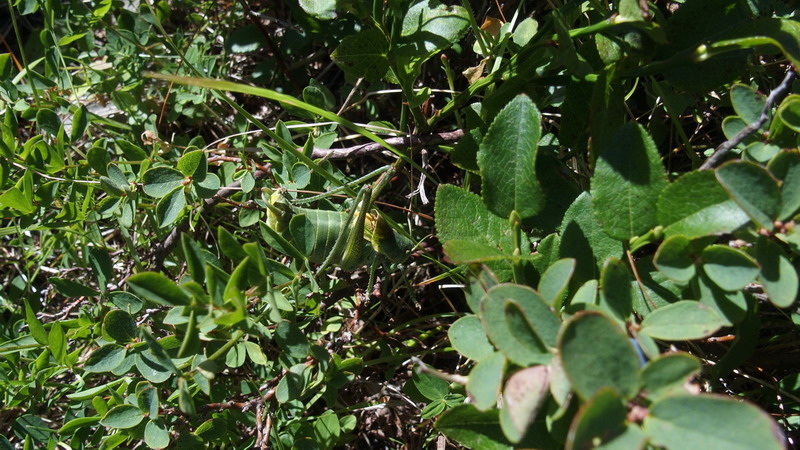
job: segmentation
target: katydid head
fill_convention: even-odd
[[[272,191],[267,198],[266,191],[264,196],[267,207],[267,223],[269,227],[280,233],[286,229],[292,216],[292,208],[288,201],[286,189],[281,187]]]

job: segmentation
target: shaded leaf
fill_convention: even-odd
[[[712,245],[705,248],[702,253],[703,264],[703,268],[707,276],[721,288],[727,291],[737,291],[742,289],[755,280],[759,272],[758,264],[749,256],[742,251],[722,245]]]
[[[755,163],[743,161],[732,161],[723,165],[716,170],[717,179],[737,204],[746,212],[757,226],[769,230],[773,230],[773,222],[778,216],[780,210],[781,196],[776,180],[772,177],[768,171]]]

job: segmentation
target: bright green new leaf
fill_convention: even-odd
[[[672,341],[677,341],[703,339],[712,335],[725,325],[725,321],[710,307],[696,301],[684,300],[660,308],[647,315],[642,322],[640,332],[657,339]]]
[[[493,354],[479,361],[472,369],[466,386],[466,390],[473,399],[475,407],[481,411],[485,411],[496,406],[499,393],[501,388],[506,360],[505,356],[499,352],[494,352]]]
[[[127,283],[136,294],[144,299],[163,306],[169,306],[188,305],[191,299],[185,292],[172,281],[161,273],[151,272],[143,272],[134,275],[128,278]]]
[[[742,289],[753,281],[759,272],[759,267],[755,260],[742,251],[723,245],[712,245],[705,248],[702,253],[703,269],[708,277],[713,281],[721,288],[727,291],[737,291]]]
[[[480,319],[475,315],[469,315],[459,319],[451,325],[448,331],[448,337],[452,346],[460,353],[466,357],[475,361],[479,361],[494,353],[494,350],[487,337],[482,327]]]
[[[757,242],[755,256],[761,267],[758,279],[771,302],[779,308],[786,308],[792,305],[797,300],[799,283],[797,271],[794,266],[779,245],[766,237],[760,236]]]
[[[166,196],[179,187],[183,186],[186,178],[180,171],[167,167],[158,167],[147,170],[143,177],[143,191],[148,195],[155,198],[161,198]]]
[[[661,192],[668,184],[658,151],[651,137],[643,127],[634,123],[628,123],[617,132],[606,147],[600,152],[591,182],[591,191],[593,208],[598,220],[608,235],[620,240],[625,240],[643,233],[656,225],[656,202]]]
[[[201,150],[193,150],[183,154],[178,161],[177,166],[178,170],[186,177],[193,177],[196,179],[201,179],[205,178],[207,171],[207,160],[206,153]]]
[[[506,105],[497,115],[480,145],[478,161],[482,178],[482,196],[484,204],[494,213],[501,217],[509,217],[512,211],[516,211],[525,223],[538,214],[547,201],[536,175],[536,161],[541,130],[540,113],[530,98],[525,95],[519,95]]]
[[[632,398],[639,390],[639,361],[636,351],[624,332],[613,320],[598,312],[579,312],[566,323],[561,332],[558,347],[563,366],[575,391],[584,399],[589,399],[603,388],[609,387],[614,389],[625,398]]]
[[[657,211],[658,224],[664,226],[664,232],[665,236],[682,235],[690,239],[702,236],[732,232],[749,222],[749,217],[728,195],[717,180],[713,172],[707,171],[700,171],[687,173],[665,188],[657,202]]]
[[[507,438],[516,443],[522,439],[548,397],[550,382],[550,372],[548,366],[538,365],[520,370],[511,375],[508,379],[503,390],[503,402],[500,414],[500,424]]]
[[[101,416],[92,416],[90,417],[81,417],[73,419],[66,423],[59,429],[58,434],[69,436],[74,431],[87,426],[93,425],[101,421]]]
[[[723,165],[715,171],[717,178],[733,200],[746,212],[757,226],[769,230],[773,230],[773,222],[779,215],[781,203],[781,194],[777,183],[767,170],[752,162],[738,161],[733,161]]]
[[[784,448],[784,439],[777,425],[769,416],[751,404],[740,400],[714,395],[681,395],[666,397],[652,405],[644,421],[644,429],[649,436],[651,445],[678,450],[705,449],[748,450],[756,448],[763,450],[778,450]]]
[[[374,29],[366,29],[344,38],[331,55],[331,60],[351,76],[355,78],[363,77],[369,81],[379,81],[385,76],[389,70],[388,52],[389,44],[386,37],[381,31]]]
[[[0,196],[0,207],[11,208],[16,210],[24,214],[30,214],[36,210],[29,195],[24,194],[18,187],[12,187],[1,195]]]
[[[673,235],[665,240],[659,247],[654,258],[653,263],[664,275],[673,280],[680,283],[685,283],[692,279],[696,273],[693,256],[690,252],[690,246],[691,242],[685,236],[679,235]]]

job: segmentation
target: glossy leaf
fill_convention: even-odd
[[[775,179],[763,168],[751,162],[739,161],[734,161],[725,164],[716,170],[716,176],[720,183],[726,190],[734,201],[748,214],[755,224],[762,228],[773,230],[773,221],[778,217],[781,202],[780,191]]]
[[[653,445],[674,449],[718,448],[731,449],[784,449],[783,438],[776,424],[764,413],[749,403],[714,395],[703,395],[695,396],[683,395],[666,397],[651,406],[644,422],[644,428]]]
[[[179,287],[171,280],[162,274],[155,272],[144,272],[133,275],[127,279],[127,283],[136,294],[144,299],[163,306],[169,306],[188,305],[190,302],[190,297]]]
[[[668,184],[658,151],[652,139],[644,128],[634,123],[629,123],[619,130],[599,155],[591,182],[591,189],[593,208],[598,220],[606,233],[613,238],[624,240],[641,234],[656,225],[656,210],[655,205],[660,193]]]
[[[565,324],[561,332],[558,346],[563,366],[575,391],[584,399],[589,399],[603,388],[611,387],[625,398],[632,398],[639,390],[639,361],[636,351],[622,329],[611,319],[598,312],[582,312],[577,314]]]
[[[657,339],[673,341],[701,339],[712,335],[725,325],[725,321],[710,307],[696,301],[684,300],[657,309],[645,317],[641,324],[640,332]]]
[[[742,289],[755,280],[759,272],[758,264],[749,256],[742,251],[721,245],[713,245],[705,248],[702,253],[703,269],[708,277],[713,281],[721,288],[727,291],[737,291]]]
[[[713,173],[709,171],[701,171],[687,173],[668,186],[659,197],[657,204],[658,214],[658,223],[664,227],[665,236],[682,235],[690,239],[697,237],[722,233],[729,233],[741,227],[749,222],[749,217],[729,196],[719,183]]]
[[[478,159],[482,180],[482,198],[487,207],[494,213],[501,217],[509,217],[512,211],[517,211],[524,224],[540,212],[546,201],[535,171],[541,128],[539,111],[529,97],[520,94],[506,105],[497,115],[480,145]]]

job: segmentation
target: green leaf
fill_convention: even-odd
[[[144,306],[144,302],[140,299],[131,293],[122,291],[116,291],[108,293],[108,297],[114,305],[124,311],[135,314],[141,310]]]
[[[186,177],[193,177],[197,179],[201,179],[205,178],[207,170],[207,160],[206,153],[202,150],[192,150],[194,151],[189,151],[183,154],[178,161],[177,166],[178,170]]]
[[[166,448],[170,442],[170,434],[163,422],[160,420],[149,420],[145,427],[144,434],[145,444],[151,448],[156,449]]]
[[[781,247],[765,236],[759,236],[755,250],[755,257],[761,267],[758,279],[771,302],[779,308],[786,308],[794,304],[797,298],[799,284],[797,270],[783,251]]]
[[[716,170],[717,178],[733,200],[746,212],[757,226],[769,230],[773,230],[773,223],[780,211],[781,201],[781,194],[776,181],[767,170],[752,162],[740,161],[733,161],[725,164]]]
[[[517,371],[508,378],[503,391],[503,402],[500,412],[500,424],[507,438],[514,443],[520,442],[538,414],[549,394],[550,376],[548,366],[538,365]]]
[[[168,226],[175,222],[182,214],[183,210],[186,205],[186,197],[182,186],[179,186],[164,197],[160,199],[156,206],[155,214],[157,219],[159,228],[163,228]]]
[[[573,281],[583,283],[591,279],[599,278],[600,268],[608,257],[620,257],[623,252],[622,243],[606,234],[594,214],[592,205],[593,201],[588,192],[583,192],[573,203],[566,212],[562,223],[560,227],[561,239],[559,243],[559,254],[562,258],[569,257],[576,259],[576,267]]]
[[[81,417],[73,419],[66,423],[59,429],[58,434],[68,436],[74,431],[87,426],[93,425],[101,421],[101,416],[92,416],[90,417]]]
[[[786,220],[794,216],[800,209],[800,152],[796,151],[784,151],[779,153],[768,163],[768,169],[773,176],[782,181],[781,190],[781,208],[779,216],[779,220]]]
[[[89,114],[85,105],[81,104],[76,110],[72,118],[72,128],[70,134],[70,141],[75,142],[82,137],[85,133],[89,123]]]
[[[58,322],[54,322],[51,326],[50,332],[48,334],[48,343],[50,351],[56,361],[63,364],[67,353],[67,341],[62,325]]]
[[[105,292],[108,282],[113,279],[114,273],[112,260],[106,250],[96,247],[87,247],[87,258],[97,281],[101,292]]]
[[[126,312],[122,310],[111,310],[105,315],[103,322],[103,332],[110,337],[119,343],[125,343],[131,341],[137,336],[138,328],[134,319]]]
[[[647,315],[642,322],[640,332],[657,339],[672,341],[677,341],[703,339],[712,335],[725,325],[724,320],[710,307],[696,301],[684,300],[660,308]]]
[[[509,255],[513,252],[513,243],[511,237],[511,228],[507,219],[501,218],[491,213],[478,196],[453,185],[440,185],[437,191],[435,207],[436,219],[436,230],[440,241],[445,242],[455,239],[483,243],[498,248]]]
[[[48,345],[48,335],[43,325],[36,316],[27,299],[23,299],[25,308],[26,317],[25,321],[28,326],[31,336],[40,344],[46,346]]]
[[[556,311],[560,310],[560,307],[567,294],[570,279],[575,271],[576,263],[575,259],[571,258],[564,258],[550,265],[539,281],[538,290],[541,295],[546,302],[553,306]]]
[[[591,181],[591,192],[594,211],[605,232],[612,237],[623,240],[639,235],[655,226],[656,222],[656,202],[661,192],[668,184],[658,151],[651,137],[643,127],[634,123],[628,123],[617,132],[606,147],[600,152]]]
[[[329,20],[337,17],[336,8],[337,4],[337,0],[299,0],[299,3],[302,9],[308,14],[320,20]]]
[[[664,189],[657,202],[657,211],[658,223],[664,227],[665,236],[683,235],[690,239],[702,236],[732,232],[749,222],[749,217],[730,197],[717,180],[713,172],[709,171],[698,171],[685,174]]]
[[[755,280],[756,277],[759,273],[759,266],[750,256],[739,250],[722,245],[712,245],[705,248],[702,253],[703,268],[707,276],[721,288],[727,291],[737,291],[742,289]]]
[[[156,167],[146,171],[143,177],[143,191],[148,195],[155,198],[161,198],[166,196],[185,184],[186,178],[183,173],[175,169],[167,167]]]
[[[55,289],[58,293],[66,297],[87,297],[98,296],[100,293],[84,285],[71,280],[57,277],[49,277],[48,281]]]
[[[449,438],[468,448],[486,450],[509,450],[513,448],[504,436],[499,424],[498,411],[494,409],[482,412],[477,409],[472,405],[467,404],[457,406],[443,413],[434,425],[437,430]]]
[[[495,247],[480,242],[460,240],[460,239],[448,240],[442,247],[450,262],[455,264],[476,263],[486,263],[494,261],[507,261],[513,259],[513,255],[503,252]]]
[[[631,276],[626,264],[622,261],[616,258],[609,258],[605,263],[602,270],[599,283],[600,289],[600,306],[619,320],[623,322],[628,320],[633,310],[633,305],[631,291]]]
[[[37,127],[43,132],[45,132],[53,136],[57,136],[62,125],[61,121],[57,114],[53,110],[47,109],[38,109],[36,116]]]
[[[779,427],[763,412],[749,403],[734,399],[715,395],[683,395],[667,397],[654,403],[644,421],[644,428],[649,437],[652,445],[673,449],[717,448],[722,449],[749,449],[776,450],[784,448],[784,440]]]
[[[431,401],[443,399],[449,392],[449,382],[430,374],[415,371],[412,375],[412,380],[413,385],[422,396]]]
[[[748,124],[757,121],[764,107],[766,101],[763,95],[756,92],[752,87],[740,84],[734,84],[731,89],[730,94],[731,102],[735,112],[739,116]]]
[[[482,327],[480,319],[475,315],[469,315],[459,319],[450,326],[448,333],[448,337],[452,346],[460,353],[466,357],[475,361],[479,361],[493,354],[494,350],[487,337]]]
[[[100,424],[112,428],[116,428],[125,429],[132,428],[139,424],[144,419],[144,415],[138,407],[132,405],[124,404],[116,406],[107,412],[100,421]]]
[[[265,47],[266,43],[265,38],[259,27],[252,25],[245,25],[234,30],[225,43],[226,47],[233,53],[245,53],[254,52]]]
[[[36,209],[33,204],[30,195],[26,195],[16,187],[12,187],[1,195],[0,196],[0,207],[11,208],[16,210],[24,214],[29,214],[35,211]]]
[[[547,363],[552,357],[547,347],[555,347],[556,338],[560,325],[560,321],[538,293],[529,287],[510,284],[500,284],[491,288],[481,301],[481,320],[486,333],[495,346],[512,361],[522,366],[538,363]]]
[[[422,63],[438,52],[446,49],[459,40],[467,31],[469,27],[469,13],[461,6],[447,6],[436,0],[420,0],[409,7],[403,20],[397,52],[400,57],[400,64],[408,66],[407,71],[412,74],[417,71]]]
[[[386,37],[380,30],[372,29],[365,29],[344,38],[331,55],[331,60],[335,63],[350,76],[354,78],[363,77],[369,81],[377,82],[387,75],[389,68],[388,54],[389,44]]]
[[[147,349],[139,352],[135,356],[135,365],[141,375],[150,382],[155,384],[162,383],[170,379],[173,375],[173,371],[171,367],[157,356],[154,353],[151,349]]]
[[[190,304],[190,297],[179,287],[175,283],[165,276],[159,273],[153,272],[143,272],[134,275],[128,278],[127,283],[136,294],[144,299],[163,306],[171,306],[186,305]]]
[[[651,399],[664,393],[679,392],[685,392],[685,383],[692,377],[700,373],[702,366],[699,360],[695,357],[687,353],[677,352],[661,355],[648,362],[644,367],[641,374],[644,389],[649,393]]]
[[[604,388],[599,391],[582,406],[573,420],[566,445],[566,449],[574,449],[597,448],[603,446],[613,447],[615,440],[625,432],[626,428],[625,424],[627,411],[624,401],[619,392],[611,388]]]
[[[220,179],[215,173],[210,173],[201,179],[196,179],[193,181],[193,185],[198,195],[202,198],[210,198],[217,194],[220,188]],[[250,212],[253,210],[243,210]]]
[[[800,132],[800,97],[794,96],[788,96],[781,104],[778,110],[778,115],[783,123],[793,131]]]
[[[727,292],[720,288],[703,273],[693,281],[693,285],[696,281],[696,293],[700,302],[711,307],[725,320],[725,326],[729,326],[742,320],[745,316],[747,309],[747,300],[744,294],[741,290]]]
[[[278,346],[292,358],[297,359],[305,358],[308,354],[309,350],[309,344],[303,332],[294,323],[284,320],[277,324],[274,337]]]
[[[690,252],[691,241],[683,235],[673,235],[666,239],[659,247],[654,258],[653,263],[664,275],[673,280],[680,283],[685,283],[691,280],[695,276],[696,272],[693,256]]]
[[[497,115],[480,145],[478,156],[478,164],[481,170],[483,203],[494,213],[502,217],[508,217],[515,209],[525,224],[541,211],[547,200],[537,178],[535,169],[541,129],[539,111],[527,95],[519,95],[506,105]]]
[[[474,401],[473,403],[478,410],[485,411],[496,406],[498,396],[500,392],[506,360],[505,356],[499,352],[495,352],[480,361],[471,369],[466,388],[467,393],[471,396]]]
[[[108,372],[114,369],[121,364],[125,360],[126,352],[125,348],[114,344],[110,344],[99,348],[93,352],[87,360],[84,366],[85,373],[97,373]]]
[[[636,351],[624,332],[613,320],[598,312],[579,312],[563,326],[558,346],[563,366],[575,391],[584,399],[589,399],[603,388],[610,387],[626,398],[632,398],[639,390],[639,361]]]

